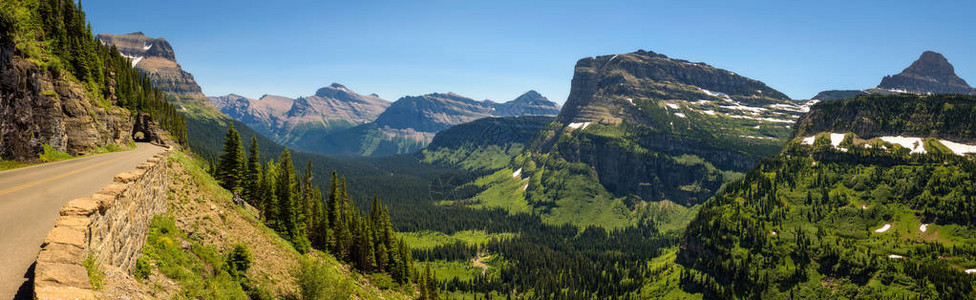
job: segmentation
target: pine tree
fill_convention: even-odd
[[[256,136],[252,137],[243,178],[243,198],[251,204],[260,209],[264,209],[260,202],[261,194],[261,168],[259,148]]]
[[[345,260],[349,261],[351,257],[350,252],[353,242],[353,233],[352,231],[355,227],[353,215],[353,208],[349,204],[345,178],[343,176],[338,191],[337,200],[338,204],[336,210],[336,216],[337,224],[335,224],[335,231],[337,252],[333,253]]]
[[[239,134],[231,124],[228,129],[224,142],[224,148],[219,160],[217,173],[218,179],[222,187],[232,191],[238,191],[244,169],[245,155]]]
[[[291,159],[290,151],[286,148],[280,157],[279,162],[276,180],[276,194],[278,202],[279,216],[278,218],[281,223],[281,230],[300,253],[305,253],[309,250],[310,244],[306,235],[300,201],[296,198],[297,194],[297,186],[295,178],[295,171]]]
[[[270,159],[265,168],[266,172],[263,180],[262,181],[263,186],[262,190],[264,194],[263,199],[265,208],[264,212],[265,220],[269,227],[276,230],[281,231],[279,216],[280,207],[278,202],[275,179],[277,175],[278,168],[276,163]]]

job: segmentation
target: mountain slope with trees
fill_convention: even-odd
[[[976,272],[973,198],[976,194],[976,166],[973,155],[950,149],[943,139],[954,139],[968,125],[960,120],[971,119],[976,105],[974,96],[873,96],[816,104],[804,119],[807,125],[797,128],[796,136],[780,155],[763,161],[743,179],[731,183],[703,206],[684,234],[676,261],[684,268],[680,275],[681,287],[687,291],[702,292],[707,297],[736,298],[786,298],[802,295],[817,298],[972,298],[976,293],[976,280],[969,273]],[[917,150],[907,149],[897,140],[884,137],[895,132],[918,137],[924,145],[907,145]],[[889,122],[871,129],[841,121],[851,116],[860,116],[862,125],[883,119]],[[941,123],[940,113],[956,110],[959,122]],[[818,117],[827,114],[841,117],[840,122]]]

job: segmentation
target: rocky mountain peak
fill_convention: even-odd
[[[544,100],[548,101],[548,99],[536,91],[535,90],[531,90],[527,92],[514,99],[513,102],[531,102],[537,100]]]
[[[635,109],[634,103],[625,99],[642,99],[662,101],[681,100],[691,101],[704,100],[720,101],[729,100],[755,106],[775,104],[792,104],[789,97],[759,81],[742,76],[730,71],[717,68],[706,64],[671,58],[651,51],[639,50],[629,53],[583,58],[577,62],[569,96],[557,119],[561,123],[600,121],[618,123],[625,119],[630,119],[635,122],[644,122],[634,117],[643,114]]]
[[[169,42],[162,38],[151,38],[140,32],[136,32],[122,35],[106,34],[98,34],[97,39],[107,45],[114,45],[121,54],[130,59],[134,67],[147,75],[153,83],[163,91],[185,95],[193,95],[203,100],[202,91],[191,74],[183,70],[176,60],[175,52]]]
[[[964,80],[955,74],[954,68],[942,54],[932,51],[925,51],[918,59],[900,73],[895,75],[885,76],[877,87],[882,89],[915,93],[958,94],[976,94],[976,90],[972,89]]]

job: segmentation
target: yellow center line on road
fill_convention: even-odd
[[[66,177],[70,176],[95,168],[123,159],[125,156],[112,159],[96,164],[69,172],[28,183],[19,186],[8,188],[9,189],[0,190],[0,196],[8,194],[21,190]]]

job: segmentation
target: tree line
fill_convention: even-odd
[[[328,195],[324,195],[314,184],[314,175],[311,163],[306,166],[302,175],[298,176],[287,148],[277,160],[270,159],[263,163],[256,138],[252,138],[246,154],[239,133],[232,126],[228,129],[224,142],[224,150],[216,164],[211,167],[214,176],[222,186],[259,210],[266,224],[292,243],[299,252],[306,253],[313,249],[328,252],[362,272],[384,272],[400,283],[421,282],[424,276],[415,270],[410,248],[403,239],[398,238],[391,222],[388,208],[375,196],[369,211],[364,213],[351,203],[345,179],[333,171]]]

